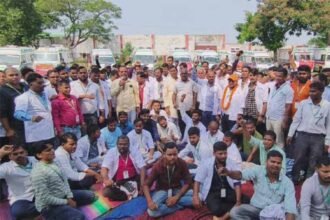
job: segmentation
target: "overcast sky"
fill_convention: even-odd
[[[257,0],[179,0],[112,0],[112,2],[122,8],[122,18],[114,21],[118,28],[115,32],[117,34],[161,34],[226,34],[227,43],[236,43],[237,32],[234,27],[235,23],[244,22],[246,11],[255,11],[257,7]],[[295,37],[290,37],[288,43],[291,44],[299,44],[306,43],[308,38],[305,36],[299,38]]]

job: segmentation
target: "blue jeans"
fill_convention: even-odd
[[[85,220],[86,218],[83,213],[79,210],[71,207],[67,205],[54,205],[56,206],[51,206],[42,210],[41,213],[44,218],[48,220],[60,220],[64,219],[77,220]],[[81,206],[85,205],[90,204],[96,200],[96,196],[95,195],[92,191],[86,190],[72,190],[73,196],[73,200],[77,202],[77,206]]]
[[[212,111],[203,111],[202,114],[202,122],[206,128],[208,127],[209,123],[213,120],[215,120],[215,116],[214,116]]]
[[[161,190],[153,193],[152,198],[153,202],[157,205],[158,209],[154,210],[152,210],[148,209],[147,211],[149,215],[149,216],[157,218],[158,217],[170,214],[175,212],[186,207],[192,206],[192,197],[193,193],[192,190],[187,191],[174,206],[170,207],[166,206],[166,201],[168,197],[168,192],[163,190]],[[174,190],[173,191],[173,196],[177,194],[180,190],[176,189]]]
[[[11,208],[11,213],[14,218],[19,219],[32,218],[38,216],[39,214],[35,207],[34,201],[22,200],[18,200],[11,205],[10,210]]]
[[[73,127],[69,127],[65,126],[62,128],[64,133],[66,133],[70,132],[76,135],[76,136],[78,140],[81,136],[81,127],[79,126]]]

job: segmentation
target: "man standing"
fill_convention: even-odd
[[[161,103],[161,106],[164,106],[163,91],[164,84],[163,69],[159,67],[154,70],[155,82],[156,83],[155,86],[154,85],[157,94],[155,96],[160,103]]]
[[[288,73],[286,69],[282,67],[279,67],[274,70],[276,77],[276,84],[271,88],[269,93],[267,106],[266,117],[266,124],[267,130],[272,130],[276,133],[277,139],[276,141],[278,145],[283,148],[284,144],[284,132],[288,127],[288,122],[290,114],[293,97],[293,91],[290,85],[286,81],[287,75]]]
[[[0,121],[5,131],[6,136],[12,143],[15,139],[16,144],[23,146],[25,145],[24,122],[19,120],[14,117],[15,105],[14,101],[16,97],[22,94],[29,88],[22,83],[20,83],[20,74],[17,69],[13,68],[8,68],[4,71],[6,78],[6,84],[0,87]]]
[[[233,74],[228,77],[228,84],[225,89],[221,100],[221,109],[223,113],[221,120],[222,130],[223,132],[230,131],[235,124],[238,114],[242,114],[244,103],[245,98],[243,94],[239,88],[237,83],[238,81],[238,76],[235,74]]]
[[[124,111],[128,113],[128,118],[131,123],[133,123],[136,117],[140,110],[140,106],[139,93],[138,86],[136,82],[130,79],[128,79],[127,70],[126,66],[121,66],[119,69],[119,74],[120,78],[113,81],[111,91],[111,95],[116,97],[117,99],[117,110],[116,108],[117,113]]]
[[[294,143],[294,151],[295,163],[293,169],[293,181],[298,182],[300,178],[300,172],[307,169],[307,178],[313,174],[316,161],[316,159],[326,152],[327,152],[330,145],[330,103],[327,101],[322,99],[322,94],[324,90],[324,85],[320,82],[314,82],[310,84],[310,91],[309,89],[310,98],[301,102],[295,115],[288,134],[288,138],[287,142],[291,144],[293,136],[295,138]]]
[[[298,67],[298,73],[297,80],[294,80],[291,84],[294,94],[294,99],[292,105],[291,114],[292,118],[295,114],[299,105],[301,102],[309,97],[309,92],[311,81],[310,79],[311,75],[311,68],[307,65],[302,65]]]
[[[76,97],[70,94],[70,83],[66,81],[60,81],[58,85],[59,94],[52,102],[52,113],[56,134],[59,136],[63,135],[64,133],[71,132],[75,134],[78,139],[81,137],[81,128],[86,129],[86,125],[84,121],[83,116],[81,112],[79,102]]]
[[[155,92],[150,82],[147,81],[148,76],[143,72],[138,72],[137,75],[137,79],[139,90],[140,108],[141,109],[149,109],[151,108],[151,104],[153,100],[157,100],[158,99],[156,90]]]
[[[5,145],[0,148],[0,160],[9,154],[10,161],[4,163],[0,165],[0,179],[4,179],[8,185],[9,193],[9,202],[11,210],[12,215],[17,219],[23,219],[36,217],[40,214],[36,209],[34,203],[34,195],[30,178],[30,176],[32,169],[36,163],[36,159],[33,157],[27,157],[27,153],[25,149],[21,147],[17,146],[13,147],[14,146]]]
[[[203,160],[201,164],[197,169],[194,186],[193,203],[195,208],[200,208],[202,204],[200,200],[205,201],[208,208],[212,213],[216,217],[213,217],[214,220],[227,219],[229,218],[229,212],[234,205],[239,206],[242,202],[241,186],[240,181],[234,180],[229,177],[224,176],[219,171],[224,167],[229,170],[241,170],[237,163],[233,161],[227,157],[227,145],[223,142],[216,142],[213,147],[213,156],[205,160]],[[200,192],[201,194],[201,200],[200,197]]]
[[[88,74],[86,68],[81,66],[78,73],[78,80],[71,82],[71,94],[77,97],[80,102],[80,106],[85,122],[88,126],[92,124],[103,123],[105,118],[104,109],[104,103],[103,98],[101,94],[99,86],[88,79]],[[99,120],[97,119],[99,115]]]
[[[167,114],[176,125],[178,116],[177,111],[174,107],[174,105],[172,99],[175,89],[176,82],[178,82],[178,79],[177,70],[175,66],[169,66],[169,73],[170,73],[166,80],[164,84],[163,92],[164,104],[165,110]]]
[[[178,210],[188,206],[192,206],[192,190],[189,190],[190,186],[192,183],[192,179],[189,173],[188,168],[186,164],[182,159],[178,158],[178,150],[176,144],[172,142],[168,142],[170,143],[165,144],[164,157],[161,158],[152,168],[151,174],[148,177],[143,187],[144,194],[146,198],[148,207],[147,213],[152,217],[160,217],[168,214],[173,213]],[[156,190],[151,197],[150,189],[154,182],[156,182]]]
[[[182,114],[181,116],[180,111],[186,112],[194,110],[196,107],[197,95],[198,89],[196,85],[193,81],[188,78],[187,64],[186,63],[182,63],[180,64],[181,68],[181,74],[180,72],[181,79],[175,83],[175,89],[172,98],[174,108],[177,109],[179,116],[179,124],[180,130],[183,134],[185,127],[185,125],[183,120],[182,119]]]
[[[57,85],[59,81],[59,73],[54,70],[49,70],[47,73],[47,79],[49,82],[49,83],[45,88],[45,92],[47,96],[50,101],[56,98],[57,96]]]
[[[329,175],[330,171],[330,160],[328,156],[324,156],[317,159],[316,166],[316,171],[313,176],[309,177],[302,186],[301,196],[300,200],[301,214],[301,219],[308,219],[312,220],[327,219],[330,215],[330,211],[328,207],[330,206],[330,200],[329,196],[330,188],[330,179]]]
[[[29,155],[33,155],[33,149],[35,144],[40,141],[44,141],[49,143],[53,143],[55,135],[53,121],[51,111],[51,104],[46,95],[44,91],[44,82],[42,76],[36,73],[32,73],[27,77],[27,81],[30,87],[28,91],[19,96],[15,100],[15,110],[14,117],[19,120],[24,121],[25,133],[25,137],[29,154]]]
[[[295,191],[294,186],[290,179],[281,172],[281,166],[283,158],[282,154],[277,151],[270,151],[267,155],[267,159],[266,166],[257,166],[241,171],[230,171],[224,167],[219,172],[233,179],[240,180],[249,180],[253,181],[254,187],[254,192],[250,204],[244,204],[233,208],[230,212],[231,219],[236,220],[250,220],[259,219],[260,212],[267,206],[273,205],[273,209],[277,206],[277,212],[273,214],[284,216],[286,220],[291,220],[295,219],[295,214],[297,214],[296,206]]]
[[[199,109],[202,110],[202,121],[205,127],[207,127],[210,121],[215,119],[220,113],[220,107],[219,109],[220,99],[220,89],[215,83],[215,74],[213,70],[209,70],[206,76],[207,80],[198,79],[198,81],[197,81],[200,86],[200,102]]]

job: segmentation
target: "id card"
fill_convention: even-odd
[[[169,198],[173,196],[173,192],[172,189],[169,189],[168,192],[168,198]]]
[[[220,197],[222,198],[226,198],[226,189],[225,188],[221,188],[220,193]]]
[[[124,179],[128,179],[129,177],[128,171],[126,169],[123,173],[123,175]]]
[[[80,122],[79,115],[76,115],[76,123],[79,124]]]

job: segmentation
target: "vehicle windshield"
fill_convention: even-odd
[[[134,62],[139,61],[143,64],[153,64],[155,60],[155,57],[151,55],[135,55],[133,59]]]
[[[57,53],[35,53],[34,56],[34,61],[41,62],[47,61],[50,62],[55,62],[59,60],[58,55]]]
[[[0,64],[13,65],[19,65],[20,63],[20,57],[17,55],[12,55],[0,54]]]
[[[174,57],[175,62],[176,61],[179,61],[179,63],[184,62],[191,62],[191,58],[189,57],[185,57],[181,56],[183,57]]]
[[[99,56],[98,60],[99,58],[99,63],[102,64],[111,64],[115,63],[115,61],[113,57],[114,56]]]
[[[309,54],[295,54],[295,59],[296,61],[305,60],[311,60],[311,55]]]
[[[209,63],[216,64],[214,63],[219,63],[220,62],[219,57],[211,56],[205,56],[204,55],[203,60],[208,62]]]
[[[272,58],[268,57],[256,57],[255,60],[256,63],[259,64],[269,64],[273,62]]]

